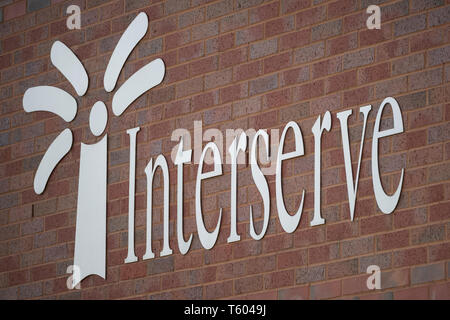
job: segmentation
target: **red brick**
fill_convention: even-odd
[[[121,281],[144,277],[146,275],[147,271],[147,263],[141,262],[139,263],[129,264],[125,264],[120,267],[120,279]]]
[[[399,39],[401,40],[396,40],[379,45],[376,49],[377,57],[377,61],[383,61],[396,57],[400,56],[405,55],[409,52],[409,41],[406,39]]]
[[[292,56],[290,52],[286,52],[278,55],[272,56],[268,58],[264,59],[264,73],[269,73],[284,69],[292,65]]]
[[[234,286],[235,292],[236,294],[240,294],[252,292],[259,291],[263,289],[263,277],[260,275],[256,275],[258,276],[254,276],[245,278],[241,278],[234,281]]]
[[[229,0],[223,0],[216,3],[207,6],[206,9],[206,18],[208,19],[212,19],[226,14],[231,12],[233,8],[233,2]]]
[[[223,18],[220,21],[220,32],[223,33],[243,27],[247,25],[248,23],[248,14],[246,11],[244,11],[236,13]]]
[[[46,231],[67,226],[69,219],[68,221],[69,218],[67,213],[62,213],[60,214],[52,215],[45,218],[45,229]]]
[[[441,201],[444,199],[444,189],[443,185],[436,185],[434,186],[430,186],[419,189],[412,191],[410,196],[411,198],[412,205],[423,204],[431,203]]]
[[[340,185],[340,186],[331,187],[326,190],[325,195],[325,203],[328,204],[340,203],[345,197],[348,197],[347,190],[345,186],[344,185]],[[339,108],[340,97],[339,95],[335,95],[337,101],[335,101],[329,100],[327,104],[329,104],[328,106],[324,107],[323,106],[320,110],[316,110],[319,114],[323,112],[325,112],[325,110],[330,110],[326,107],[332,106],[333,108],[334,109]],[[324,98],[319,98],[320,103],[315,103],[316,106],[319,107],[324,104],[323,103]]]
[[[295,250],[297,251],[292,251],[284,253],[279,254],[277,257],[277,264],[279,269],[281,269],[299,266],[305,265],[307,260],[307,254],[306,250]]]
[[[325,50],[325,46],[324,42],[319,42],[308,46],[297,49],[294,52],[294,64],[299,64],[312,61],[320,58],[324,56]]]
[[[295,236],[294,242],[296,247],[303,247],[308,246],[314,244],[320,243],[325,241],[325,227],[318,227],[314,228],[309,228],[305,230],[300,230],[296,231]]]
[[[374,251],[374,237],[366,237],[364,238],[349,240],[341,243],[341,247],[342,257],[344,258],[348,257],[361,255],[370,253]]]
[[[23,46],[24,42],[24,38],[23,35],[15,35],[17,36],[10,37],[3,40],[2,43],[3,52],[6,52],[18,49],[19,47]]]
[[[365,12],[360,12],[358,13],[346,16],[343,19],[343,27],[344,33],[361,29],[366,28],[366,23],[368,16]]]
[[[264,253],[282,251],[280,250],[288,249],[293,247],[293,242],[292,235],[290,234],[281,234],[283,235],[278,235],[271,237],[267,237],[263,243],[263,251]]]
[[[431,286],[430,287],[429,291],[430,295],[430,299],[437,300],[449,300],[450,298],[450,283],[448,282],[446,283],[435,284]]]
[[[345,15],[352,12],[356,10],[358,5],[356,0],[339,0],[328,4],[328,18],[334,18],[336,17]]]
[[[310,290],[310,299],[327,299],[336,297],[340,295],[341,293],[341,282],[339,279],[338,281],[328,282],[315,285],[311,285]]]
[[[336,262],[327,265],[327,271],[328,279],[332,279],[354,275],[358,273],[358,259],[354,259]]]
[[[284,89],[286,90],[282,90],[273,92],[266,94],[263,98],[263,108],[267,109],[274,108],[291,103],[292,101],[291,89]]]
[[[435,29],[429,31],[417,34],[412,35],[409,39],[410,42],[411,52],[421,51],[427,49],[443,44],[444,30],[440,29]]]
[[[286,270],[284,271],[280,271],[267,274],[264,277],[264,288],[267,289],[271,289],[283,287],[290,286],[294,284],[294,270]]]
[[[186,271],[182,271],[178,272],[173,272],[162,276],[162,287],[168,289],[174,288],[181,287],[186,285],[188,279]]]
[[[422,266],[418,266],[411,269],[411,284],[414,285],[429,282],[441,280],[445,279],[445,263],[438,263],[436,264],[430,264]]]
[[[396,136],[393,140],[393,150],[396,151],[403,151],[424,146],[426,143],[426,131],[424,130],[420,130],[418,131],[408,132],[410,133],[405,132],[404,134]]]
[[[361,228],[361,234],[363,235],[389,231],[392,230],[392,219],[393,221],[392,215],[386,215],[382,214],[384,215],[379,215],[362,219],[360,220]]]
[[[424,71],[419,73],[415,73],[409,76],[408,77],[409,83],[409,87],[411,90],[415,90],[427,87],[434,86],[441,84],[442,80],[442,69],[440,68],[436,68],[438,69]]]
[[[383,97],[396,95],[407,90],[407,77],[402,77],[404,78],[388,79],[387,80],[380,82],[376,83],[375,88],[376,94],[375,98],[379,98]]]
[[[392,31],[391,33],[392,25],[390,24],[383,24],[383,26],[381,29],[377,29],[363,30],[359,32],[360,41],[360,45],[361,47],[366,46],[368,46],[383,42],[391,39],[392,37],[391,38]]]
[[[442,115],[442,106],[435,106],[437,107],[425,108],[410,113],[410,117],[408,125],[411,128],[418,128],[426,126],[440,122],[443,120]]]
[[[324,94],[324,82],[323,80],[319,80],[294,88],[294,100],[305,100],[320,96]]]
[[[187,80],[177,84],[176,87],[176,97],[178,98],[182,97],[201,92],[203,89],[203,79],[201,76],[196,78]]]
[[[233,68],[234,77],[233,77],[235,81],[239,81],[248,79],[256,77],[262,74],[263,66],[262,62],[260,61],[254,61],[256,62],[252,62],[245,64],[241,64]]]
[[[401,228],[409,226],[422,224],[426,222],[427,220],[427,213],[425,209],[423,208],[415,208],[417,209],[412,209],[399,212],[395,215],[394,220],[394,224],[396,228]]]
[[[302,9],[307,8],[311,5],[311,1],[309,0],[282,0],[281,3],[281,11],[283,14],[297,11]]]
[[[320,7],[315,7],[311,9],[305,10],[298,13],[297,12],[296,19],[296,24],[297,28],[302,28],[306,26],[315,24],[324,21],[326,18],[326,6],[318,6]]]
[[[190,45],[186,47],[178,49],[179,54],[179,58],[180,62],[184,62],[187,61],[203,56],[203,47],[202,43],[195,43],[197,44]]]
[[[215,284],[212,284],[205,287],[205,299],[215,299],[227,297],[231,296],[233,292],[233,281],[226,281],[228,282],[223,282]]]
[[[288,17],[277,18],[279,19],[269,21],[269,22],[265,23],[265,36],[268,38],[276,35],[294,30],[294,25],[295,23],[294,16],[286,16]]]
[[[392,249],[405,247],[409,245],[409,230],[405,230],[401,231],[396,231],[391,233],[387,233],[377,236],[377,249],[380,251],[388,250]]]
[[[309,43],[310,43],[310,37],[311,31],[312,30],[308,29],[307,30],[303,30],[295,32],[294,32],[281,36],[280,43],[280,50],[292,49],[293,48],[301,47]]]
[[[287,86],[298,83],[304,82],[308,80],[309,80],[309,67],[298,67],[300,68],[290,69],[286,71],[281,74],[281,78],[280,80],[281,86]]]
[[[355,71],[348,71],[350,72],[341,73],[337,75],[327,78],[325,84],[325,91],[327,94],[333,92],[342,90],[347,89],[356,85],[357,77],[357,72]]]
[[[273,74],[273,75],[266,76],[261,78],[254,79],[249,82],[249,92],[250,96],[261,93],[265,92],[278,88],[278,78],[277,74]]]
[[[432,222],[444,220],[448,220],[450,217],[450,202],[444,202],[431,206],[429,210],[430,220]]]
[[[172,16],[160,20],[154,21],[150,21],[149,23],[150,27],[149,27],[152,37],[157,37],[171,32],[176,30],[177,26],[177,18],[176,16]]]
[[[426,25],[426,16],[427,15],[423,14],[421,15],[411,16],[398,20],[394,23],[394,36],[398,37],[407,34],[411,33],[425,29]]]
[[[309,287],[307,286],[302,286],[300,287],[288,288],[284,289],[280,289],[278,292],[278,298],[282,300],[305,300],[309,298]]]
[[[30,272],[31,272],[31,277],[33,281],[37,281],[45,279],[47,279],[55,277],[56,273],[56,266],[53,262],[52,264],[45,265],[33,268]]]
[[[437,241],[441,241],[445,239],[445,227],[442,223],[441,225],[437,224],[438,225],[428,225],[423,227],[419,227],[411,230],[411,243],[414,245],[428,243]]]
[[[360,69],[358,72],[358,84],[364,84],[388,78],[390,75],[390,64],[388,63],[383,63],[374,66],[363,68],[365,69]]]
[[[312,41],[317,41],[317,40],[330,38],[338,35],[342,33],[342,20],[336,20],[332,21],[329,21],[319,25],[315,26],[312,27],[312,31],[311,36]]]
[[[249,43],[263,39],[264,35],[264,25],[262,24],[258,24],[258,25],[250,27],[246,29],[240,30],[236,32],[236,45],[238,46],[244,44]]]
[[[397,251],[393,252],[393,266],[396,268],[409,266],[423,264],[427,262],[427,250],[424,246],[419,248],[414,248]]]
[[[240,48],[234,50],[223,53],[220,56],[220,67],[221,69],[236,65],[243,62],[247,61],[247,50],[245,49]]]
[[[223,103],[230,102],[236,100],[238,100],[242,98],[247,97],[248,93],[247,94],[248,88],[246,87],[248,87],[246,83],[242,84],[239,84],[233,85],[223,88],[220,89],[220,102]]]
[[[186,31],[181,31],[179,32],[170,34],[170,35],[165,36],[164,40],[165,46],[165,50],[169,50],[174,49],[180,46],[182,46],[190,42],[190,33]],[[192,39],[195,40],[197,39]]]
[[[23,0],[22,1],[18,1],[13,4],[4,7],[4,12],[3,17],[4,21],[7,21],[26,14],[26,2],[27,1]]]
[[[211,56],[206,58],[190,63],[190,75],[193,77],[201,74],[210,72],[214,71],[218,69],[218,56]]]
[[[417,54],[403,58],[395,60],[392,64],[392,75],[397,75],[411,72],[419,70],[424,68],[424,55],[420,53],[421,54]]]
[[[225,105],[227,106],[220,107],[213,109],[206,110],[204,113],[204,124],[207,125],[225,121],[230,120],[231,120],[231,114],[232,110],[229,105]]]
[[[270,19],[278,16],[279,8],[279,3],[277,2],[273,2],[268,4],[254,8],[249,11],[249,20],[251,24]]]
[[[328,244],[330,245],[325,245],[317,247],[309,248],[308,253],[308,263],[310,264],[314,264],[328,261],[338,259],[340,256],[339,250],[339,246],[336,244]]]
[[[336,55],[357,48],[358,44],[358,37],[356,32],[352,33],[328,40],[327,41],[327,50],[326,55],[329,56]]]
[[[370,291],[367,286],[367,280],[369,275],[364,275],[360,276],[343,279],[342,284],[342,294],[344,295],[357,294]]]
[[[409,277],[410,273],[408,268],[403,268],[405,269],[398,269],[390,271],[385,271],[381,272],[381,288],[384,289],[399,287],[401,287],[405,286],[409,284]]]
[[[89,28],[86,31],[86,41],[95,40],[99,38],[104,37],[110,34],[111,32],[111,23],[109,22],[104,22],[106,23],[99,24]]]
[[[276,53],[278,49],[278,43],[277,39],[269,39],[271,40],[267,40],[256,42],[258,43],[251,44],[250,49],[250,59],[255,59],[270,55]]]
[[[428,299],[429,297],[429,291],[427,286],[423,286],[421,287],[417,287],[405,289],[397,291],[394,292],[394,299],[399,300],[421,300]]]
[[[231,266],[233,266],[233,274],[236,278],[236,276],[243,275],[245,271],[247,275],[257,274],[263,272],[267,272],[274,271],[277,267],[277,259],[275,255],[271,255],[269,256],[265,256],[253,258],[247,260],[240,263],[235,263]]]
[[[344,106],[349,106],[362,105],[373,99],[374,94],[373,93],[373,88],[371,87],[365,86],[367,87],[362,87],[360,88],[347,91],[344,92],[343,105]]]
[[[119,284],[113,284],[105,288],[106,291],[107,289],[107,297],[110,299],[117,299],[125,297],[130,296],[134,293],[134,282],[130,281],[126,282],[122,282]]]

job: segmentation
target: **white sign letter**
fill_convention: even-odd
[[[72,14],[67,18],[66,25],[69,30],[77,29],[81,29],[81,11],[79,6],[77,5],[71,5],[67,7],[66,12],[68,14]]]
[[[231,220],[230,227],[230,235],[227,240],[228,243],[239,241],[240,237],[237,233],[237,228],[236,224],[237,216],[237,170],[237,158],[240,151],[245,152],[247,145],[247,137],[245,133],[241,133],[238,142],[238,137],[235,138],[229,148],[229,152],[231,157],[231,205],[230,216]]]
[[[301,203],[296,213],[291,216],[287,211],[284,204],[281,176],[282,166],[282,161],[285,160],[304,155],[303,137],[300,128],[296,122],[292,121],[288,123],[283,131],[280,141],[280,145],[278,150],[278,154],[276,170],[276,195],[277,207],[280,223],[285,231],[288,233],[294,232],[300,221],[304,202],[305,190],[303,190]],[[294,132],[295,150],[288,153],[283,153],[285,137],[287,132],[291,127]]]
[[[263,200],[264,214],[263,227],[261,233],[258,235],[255,231],[254,225],[253,218],[252,206],[250,206],[250,234],[253,239],[258,240],[262,239],[266,233],[269,221],[270,215],[270,197],[268,185],[265,177],[258,165],[258,161],[257,156],[256,149],[258,142],[258,137],[262,136],[264,142],[267,150],[266,154],[267,158],[266,160],[269,161],[269,138],[267,132],[263,130],[259,130],[254,137],[251,150],[251,161],[250,159],[251,166],[252,176],[256,186]]]
[[[320,225],[325,223],[325,220],[321,216],[321,137],[324,130],[330,131],[331,127],[331,116],[329,111],[327,111],[324,116],[323,121],[321,126],[320,121],[321,117],[319,116],[313,126],[312,131],[314,135],[315,148],[315,152],[314,173],[314,215],[313,219],[310,224],[312,226]]]
[[[177,237],[179,249],[183,255],[187,253],[190,247],[192,240],[192,234],[191,234],[187,243],[184,239],[183,232],[183,164],[191,161],[192,154],[192,150],[183,151],[183,137],[181,137],[179,145],[177,154],[175,159],[175,163],[177,166]]]
[[[348,133],[348,129],[347,125],[348,117],[352,114],[352,110],[349,110],[337,113],[337,116],[340,121],[341,127],[341,132],[343,147],[344,160],[346,176],[348,196],[349,198],[349,203],[351,222],[354,218],[354,212],[356,200],[356,196],[358,185],[359,176],[365,135],[365,131],[368,117],[368,115],[371,109],[370,105],[359,108],[361,113],[364,115],[364,121],[362,131],[362,135],[360,145],[360,150],[357,171],[355,181],[353,184],[353,177],[350,147]]]
[[[366,13],[369,14],[373,14],[366,20],[366,25],[369,30],[374,29],[381,29],[381,11],[379,6],[375,5],[371,5],[367,8]]]
[[[163,155],[159,155],[155,162],[155,166],[153,166],[153,160],[152,158],[145,169],[145,172],[147,176],[147,227],[146,248],[146,252],[143,258],[144,260],[154,258],[154,254],[152,251],[152,204],[153,182],[153,178],[157,168],[160,167],[162,171],[164,184],[163,217],[163,249],[160,254],[160,256],[166,256],[172,254],[169,243],[169,174],[167,162]]]
[[[382,185],[379,172],[378,153],[378,140],[383,137],[394,135],[403,132],[403,122],[400,108],[396,100],[392,96],[384,99],[378,111],[374,127],[372,142],[372,175],[373,187],[377,203],[378,206],[383,213],[388,214],[392,213],[398,203],[402,186],[404,174],[404,168],[402,169],[399,183],[396,191],[391,197],[384,192]],[[386,104],[390,104],[392,109],[393,117],[393,128],[379,132],[379,129],[383,110]]]
[[[135,204],[135,182],[136,160],[136,137],[137,133],[140,129],[140,126],[132,129],[127,130],[127,134],[129,134],[130,138],[130,156],[129,179],[129,206],[128,229],[128,254],[124,262],[127,263],[135,262],[138,260],[135,254],[134,245],[134,234]]]
[[[201,198],[201,186],[202,180],[218,176],[222,174],[222,166],[220,154],[219,150],[214,142],[210,142],[204,148],[199,161],[197,177],[196,184],[196,193],[195,197],[196,207],[196,220],[199,238],[202,245],[205,249],[211,249],[214,245],[217,240],[218,235],[220,227],[222,215],[222,208],[220,208],[219,218],[215,229],[212,233],[208,232],[204,224],[202,215]],[[209,148],[213,153],[214,166],[214,170],[206,173],[202,173],[204,158]]]

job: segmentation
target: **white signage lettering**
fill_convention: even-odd
[[[240,241],[238,230],[238,164],[245,164],[248,145],[252,178],[262,200],[263,225],[257,228],[252,204],[250,207],[249,235],[256,240],[261,240],[267,232],[270,216],[271,202],[269,188],[265,175],[275,173],[276,206],[281,226],[286,233],[294,233],[301,221],[306,191],[302,190],[300,205],[294,214],[290,214],[285,207],[283,192],[282,165],[284,161],[303,156],[305,152],[302,131],[294,120],[286,124],[278,144],[278,131],[271,129],[271,142],[266,130],[236,130],[228,150],[231,171],[230,178],[230,233],[226,241],[230,243]],[[74,260],[73,274],[68,281],[69,287],[75,287],[86,277],[93,274],[106,278],[106,227],[108,134],[105,134],[108,117],[107,106],[98,100],[92,107],[89,118],[89,128],[98,141],[90,145],[81,143]],[[202,122],[194,121],[194,147],[192,151],[189,130],[179,129],[171,135],[179,140],[178,148],[172,154],[177,170],[177,206],[176,231],[179,251],[184,255],[190,250],[194,235],[190,233],[186,241],[183,226],[183,166],[193,161],[198,164],[195,192],[195,219],[200,243],[206,249],[212,249],[217,241],[222,219],[222,208],[219,209],[217,221],[213,231],[207,231],[202,210],[202,182],[222,175],[222,166],[223,136],[219,129],[209,129],[202,135]],[[376,116],[372,138],[372,179],[375,198],[378,206],[384,214],[391,214],[399,202],[404,176],[404,167],[395,192],[391,195],[386,194],[382,186],[379,166],[378,143],[380,139],[403,132],[403,121],[400,107],[394,98],[388,96],[381,104]],[[165,157],[159,154],[155,160],[150,159],[145,169],[147,189],[146,230],[146,250],[142,260],[155,258],[152,247],[153,183],[156,170],[160,168],[163,191],[163,243],[160,256],[168,256],[174,252],[170,247],[169,191],[170,187],[169,167]],[[112,112],[119,117],[141,95],[162,82],[165,74],[165,65],[161,59],[155,59],[136,72],[119,87],[112,98]],[[50,111],[69,123],[75,118],[77,111],[77,100],[64,90],[46,85],[27,89],[23,98],[23,107],[26,112]],[[104,87],[107,92],[113,91],[124,64],[133,49],[149,29],[146,13],[139,13],[121,37],[110,59],[104,78]],[[355,209],[366,128],[371,106],[362,106],[359,111],[364,116],[356,176],[353,176],[351,152],[348,131],[348,119],[353,110],[347,110],[336,114],[340,122],[350,217],[353,222],[356,213]],[[52,64],[64,75],[79,96],[84,96],[88,87],[88,76],[82,64],[70,49],[61,42],[57,41],[52,46],[50,56]],[[50,177],[56,166],[70,150],[73,143],[73,135],[70,129],[64,129],[49,147],[37,169],[34,181],[34,189],[37,194],[43,193]],[[331,113],[327,110],[322,117],[318,116],[312,128],[314,139],[314,213],[309,225],[314,226],[326,223],[321,214],[321,143],[324,131],[330,132],[332,126]],[[135,210],[137,134],[141,128],[137,127],[127,130],[130,141],[129,180],[128,253],[123,262],[131,263],[139,260],[135,253]],[[391,106],[393,128],[380,130],[382,113],[386,105]],[[286,135],[292,129],[295,150],[284,153]],[[213,169],[203,173],[203,163],[212,165]],[[209,141],[203,149],[203,141]],[[260,141],[262,146],[257,153]]]

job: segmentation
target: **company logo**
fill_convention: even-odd
[[[94,273],[105,279],[106,267],[106,219],[107,189],[107,133],[97,142],[90,145],[81,143],[75,246],[73,276],[72,287],[76,286],[81,280]],[[119,116],[141,95],[162,82],[165,74],[165,65],[161,59],[156,59],[141,68],[122,84],[115,93],[112,100],[112,108],[114,115]],[[43,111],[53,112],[67,122],[71,122],[75,118],[77,111],[77,100],[64,90],[49,86],[30,87],[25,93],[23,99],[23,107],[26,112]],[[104,87],[107,92],[112,92],[116,86],[119,75],[129,55],[146,33],[148,28],[148,19],[145,13],[139,13],[124,32],[113,52],[104,75]],[[61,72],[73,87],[79,96],[83,96],[87,92],[89,79],[84,66],[71,50],[63,42],[57,41],[52,46],[50,56],[52,64]],[[34,178],[34,189],[37,194],[42,194],[53,171],[57,165],[70,150],[73,143],[73,133],[67,128],[61,132],[51,144],[41,160]],[[91,108],[89,119],[89,126],[92,134],[99,137],[104,133],[108,119],[108,114],[105,103],[98,100]]]
[[[198,164],[195,186],[195,222],[200,243],[207,250],[212,249],[217,241],[222,221],[222,208],[219,208],[216,226],[212,232],[206,228],[202,207],[202,189],[207,190],[208,186],[202,187],[202,181],[223,175],[221,150],[229,152],[230,176],[229,243],[240,241],[237,225],[238,164],[250,164],[252,178],[262,201],[259,216],[253,213],[253,205],[249,205],[249,236],[258,242],[265,236],[270,219],[271,201],[270,190],[266,175],[275,175],[275,197],[278,219],[283,230],[288,233],[295,232],[302,216],[306,190],[299,189],[301,199],[297,210],[293,213],[288,212],[284,202],[282,162],[305,155],[303,133],[296,121],[289,121],[285,126],[278,140],[278,132],[271,130],[271,138],[276,139],[276,143],[269,142],[269,135],[266,129],[235,130],[227,137],[227,148],[223,148],[221,130],[207,130],[203,135],[201,125],[194,123],[194,150],[192,149],[189,131],[184,129],[174,131],[171,138],[180,142],[172,152],[172,159],[176,169],[176,231],[178,248],[181,254],[186,255],[191,247],[193,232],[189,234],[186,241],[183,225],[183,165],[190,163]],[[98,100],[91,108],[88,124],[93,135],[100,137],[98,142],[91,144],[81,144],[74,260],[73,273],[68,282],[73,289],[87,276],[95,274],[105,279],[106,273],[106,216],[107,194],[107,136],[104,132],[108,121],[108,112],[104,102]],[[376,202],[382,214],[392,214],[399,201],[405,172],[403,167],[394,194],[387,194],[381,182],[378,144],[380,139],[402,133],[404,129],[400,106],[394,98],[388,96],[380,103],[373,128],[371,158],[372,184]],[[152,248],[153,181],[156,170],[161,168],[163,193],[163,241],[159,257],[172,255],[169,227],[169,191],[170,171],[165,156],[161,154],[150,160],[144,170],[147,178],[146,249],[143,260],[156,258]],[[350,109],[336,113],[340,127],[350,221],[354,220],[364,143],[371,104],[359,108],[363,122],[358,159],[352,162],[348,121],[354,111]],[[140,69],[124,82],[114,94],[112,100],[112,110],[115,116],[119,116],[141,95],[162,82],[165,74],[165,65],[161,59],[156,59]],[[77,101],[69,93],[56,87],[41,86],[28,89],[23,96],[23,106],[26,112],[50,111],[69,123],[75,118],[77,111]],[[104,75],[104,87],[107,92],[112,92],[116,86],[119,75],[129,55],[148,30],[148,19],[144,13],[140,13],[124,32],[112,54]],[[310,223],[311,227],[322,225],[326,222],[321,213],[321,188],[322,136],[331,130],[333,119],[329,110],[318,116],[311,129],[314,143],[314,158],[313,215]],[[70,49],[57,40],[51,48],[51,62],[69,81],[79,96],[83,96],[88,88],[88,76],[82,64]],[[51,144],[38,167],[34,181],[34,190],[38,195],[44,191],[50,176],[57,165],[70,150],[73,142],[71,129],[65,129]],[[136,159],[136,138],[140,127],[126,130],[130,140],[128,226],[128,253],[123,263],[132,263],[138,261],[134,248],[135,187]],[[381,119],[385,106],[390,106],[392,113],[392,129],[381,128]],[[283,150],[288,132],[292,132],[294,148],[289,151]],[[203,172],[204,164],[209,164],[210,171]],[[265,164],[271,164],[267,171],[263,171]],[[356,175],[353,174],[353,163],[356,163]],[[211,140],[203,147],[204,138]],[[293,188],[284,188],[291,192]]]

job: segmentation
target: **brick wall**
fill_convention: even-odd
[[[91,299],[95,298],[206,299],[230,298],[277,299],[359,298],[363,299],[450,298],[450,108],[449,101],[450,57],[450,0],[164,0],[105,0],[1,0],[0,5],[0,298]],[[302,188],[306,189],[305,204],[300,226],[292,235],[283,231],[277,217],[273,175],[268,177],[272,197],[270,222],[266,236],[259,242],[249,236],[249,204],[262,224],[261,199],[252,179],[249,165],[238,166],[238,228],[241,241],[227,245],[230,221],[230,166],[224,165],[224,175],[204,183],[203,207],[207,228],[214,228],[220,206],[224,210],[219,238],[213,250],[203,250],[196,233],[194,195],[197,165],[185,165],[185,233],[195,233],[189,254],[181,256],[176,243],[176,169],[170,160],[170,226],[172,255],[160,258],[158,254],[162,245],[162,181],[157,174],[154,194],[153,241],[155,259],[142,261],[145,245],[146,177],[143,171],[149,160],[162,152],[168,160],[175,143],[170,138],[174,128],[193,129],[194,120],[203,120],[203,128],[281,129],[292,119],[300,125],[305,140],[305,156],[285,162],[283,173],[286,207],[291,213],[299,206]],[[80,290],[67,290],[67,266],[73,264],[80,144],[98,141],[89,131],[88,119],[91,106],[100,99],[109,107],[108,139],[107,281],[93,275],[82,282]],[[115,44],[129,23],[142,10],[149,16],[149,30],[126,63],[118,85],[142,66],[159,56],[166,62],[166,76],[162,84],[138,99],[119,119],[110,110],[112,95],[103,90],[103,75]],[[21,105],[25,89],[38,85],[55,85],[76,96],[75,91],[49,61],[50,47],[55,40],[62,40],[82,60],[90,79],[88,93],[78,100],[78,115],[70,125],[46,112],[25,113]],[[401,168],[406,170],[400,201],[394,213],[384,216],[376,206],[371,177],[371,139],[376,113],[382,99],[393,95],[401,106],[405,132],[382,140],[379,151],[383,186],[392,193],[398,184]],[[362,162],[354,221],[350,221],[341,138],[336,112],[351,109],[349,134],[354,162],[358,158],[363,120],[358,107],[371,104]],[[54,171],[44,193],[38,196],[33,191],[33,176],[45,150],[60,131],[68,126],[74,133],[74,147]],[[136,263],[124,264],[127,248],[129,138],[125,130],[139,126],[137,151],[136,232]],[[318,115],[332,111],[332,129],[322,136],[322,214],[327,224],[309,227],[313,210],[314,146],[311,128]],[[65,10],[72,3],[82,7],[82,30],[67,30]],[[382,30],[367,30],[365,9],[371,4],[382,7]],[[382,290],[368,291],[366,268],[373,263],[382,269]],[[382,122],[388,128],[392,115],[387,107]],[[291,136],[287,147],[294,145]]]

